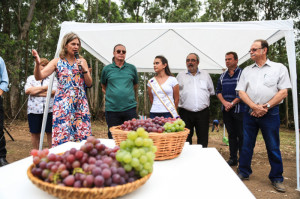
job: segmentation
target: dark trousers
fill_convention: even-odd
[[[113,139],[111,132],[109,130],[111,127],[120,125],[124,123],[125,121],[130,120],[134,118],[137,118],[136,107],[133,108],[125,111],[119,112],[106,111],[105,114],[106,120],[108,127],[108,137],[109,139]]]
[[[269,109],[267,114],[260,118],[257,118],[250,115],[248,111],[244,113],[243,127],[244,133],[244,137],[242,149],[240,153],[239,164],[239,170],[241,174],[245,177],[249,176],[252,172],[251,165],[252,157],[257,135],[260,128],[266,147],[269,161],[271,168],[269,175],[269,179],[273,182],[274,181],[278,181],[282,182],[284,180],[282,175],[283,171],[283,166],[281,154],[280,149],[280,140],[279,131],[280,123],[279,110],[279,106],[276,106],[270,109]]]
[[[179,108],[179,114],[182,119],[185,123],[186,124],[186,128],[190,129],[190,132],[187,138],[187,143],[188,141],[191,145],[192,143],[192,139],[194,132],[194,127],[196,130],[197,140],[197,144],[201,144],[205,149],[208,145],[208,141],[209,125],[209,108],[205,108],[204,110],[196,112],[192,112],[182,108]]]
[[[242,147],[243,141],[243,114],[245,113],[234,113],[234,109],[231,109],[231,110],[227,112],[228,111],[223,110],[223,120],[225,124],[226,129],[228,133],[229,141],[230,159],[237,161],[238,157],[237,156],[238,151],[240,152]]]
[[[3,99],[0,95],[0,157],[4,157],[5,158],[7,153],[6,148],[5,149],[6,143],[3,129],[4,121],[4,116],[3,103]]]

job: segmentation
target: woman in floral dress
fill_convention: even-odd
[[[77,60],[74,53],[79,52],[81,45],[79,37],[73,33],[68,33],[63,37],[59,58],[52,59],[47,66],[41,71],[40,64],[40,59],[38,53],[34,50],[31,51],[35,59],[36,64],[34,72],[35,77],[37,80],[42,79],[50,75],[55,71],[57,75],[58,83],[54,99],[53,110],[53,120],[52,143],[52,147],[70,141],[80,141],[85,139],[89,136],[91,136],[91,128],[89,108],[84,86],[90,87],[92,84],[92,80],[86,60],[80,56]]]

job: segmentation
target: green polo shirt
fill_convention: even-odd
[[[105,111],[109,111],[118,112],[125,111],[130,109],[136,107],[137,103],[135,99],[134,85],[138,83],[138,77],[136,67],[133,65],[125,62],[123,66],[120,69],[114,62],[104,67],[101,76],[101,84],[106,85]]]

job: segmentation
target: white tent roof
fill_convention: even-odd
[[[126,57],[128,62],[135,65],[139,72],[153,72],[153,60],[156,55],[164,55],[169,61],[171,72],[176,72],[186,69],[185,63],[185,59],[188,54],[192,52],[197,53],[200,57],[200,63],[199,68],[207,70],[211,73],[221,73],[225,66],[224,61],[225,53],[229,51],[236,51],[239,57],[239,64],[241,64],[250,58],[248,52],[251,45],[255,39],[266,39],[270,45],[282,38],[285,38],[290,72],[292,82],[294,117],[295,124],[296,144],[297,178],[297,189],[300,190],[299,185],[299,133],[298,112],[296,74],[296,61],[293,22],[292,20],[278,20],[276,21],[227,22],[189,23],[122,23],[118,24],[106,23],[88,23],[66,22],[62,23],[61,30],[56,53],[56,58],[58,56],[61,40],[66,33],[73,32],[79,35],[82,43],[82,47],[88,51],[99,60],[105,64],[111,63],[114,45],[121,43],[126,46],[127,52]]]
[[[200,63],[199,68],[207,70],[211,73],[221,73],[225,66],[224,58],[226,52],[231,51],[237,52],[240,58],[238,63],[241,64],[249,58],[249,49],[252,42],[257,38],[266,39],[271,44],[283,37],[284,37],[284,31],[293,29],[293,21],[274,21],[254,22],[224,22],[202,23],[123,23],[116,24],[106,23],[88,23],[66,22],[62,24],[60,36],[58,44],[60,44],[62,37],[67,33],[72,31],[80,36],[82,44],[82,47],[88,51],[106,65],[111,63],[113,48],[115,45],[120,43],[126,46],[127,52],[126,61],[135,65],[139,72],[153,72],[153,60],[156,55],[164,55],[169,61],[170,68],[172,72],[176,72],[186,69],[185,58],[189,53],[194,52],[200,56]],[[59,45],[57,51],[59,51]]]

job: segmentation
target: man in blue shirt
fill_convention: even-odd
[[[6,67],[3,59],[0,56],[0,167],[1,167],[8,164],[6,157],[7,152],[5,147],[6,145],[4,133],[3,129],[4,121],[3,101],[2,97],[3,93],[8,91],[8,84],[9,82]]]
[[[237,152],[241,150],[242,145],[243,141],[243,121],[244,103],[240,99],[237,92],[235,90],[238,81],[242,72],[242,70],[237,66],[238,60],[238,55],[234,52],[228,52],[225,56],[225,60],[228,70],[226,71],[220,76],[216,90],[217,97],[221,101],[222,105],[223,119],[228,133],[229,141],[230,159],[226,162],[231,166],[236,166],[238,161]]]

